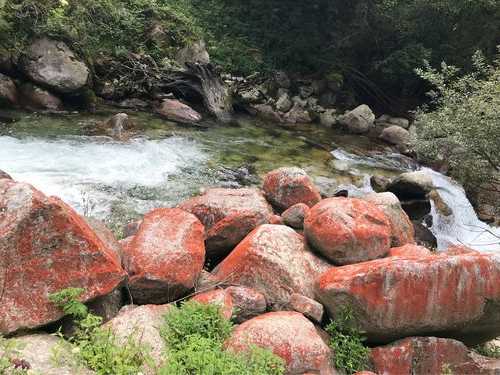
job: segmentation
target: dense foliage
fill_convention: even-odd
[[[223,317],[219,305],[206,305],[195,302],[186,302],[179,308],[175,308],[166,315],[166,323],[162,331],[162,335],[166,343],[168,360],[166,364],[160,371],[160,375],[188,375],[192,374],[207,375],[251,375],[255,374],[272,375],[284,374],[285,369],[283,361],[269,351],[255,346],[248,354],[237,354],[224,350],[223,346],[224,342],[229,336],[233,327],[231,322]]]
[[[71,352],[76,353],[80,363],[93,370],[99,375],[130,375],[140,373],[144,365],[151,362],[149,355],[149,349],[143,345],[139,345],[138,338],[132,335],[128,338],[126,342],[119,342],[110,330],[101,327],[102,322],[102,318],[89,312],[86,306],[77,299],[85,290],[72,287],[50,295],[50,300],[57,305],[62,308],[65,313],[70,315],[74,318],[76,325],[76,331],[70,342],[77,348]]]
[[[385,99],[385,93],[409,96],[418,95],[424,91],[422,82],[414,72],[424,58],[437,65],[444,60],[461,67],[468,67],[468,57],[477,49],[482,49],[487,56],[493,56],[500,37],[500,3],[496,0],[374,0],[314,0],[306,2],[275,0],[124,0],[1,0],[0,5],[0,43],[21,50],[24,43],[35,35],[44,34],[64,40],[91,61],[111,55],[119,56],[130,52],[152,56],[158,64],[166,58],[171,59],[178,48],[195,39],[204,38],[209,42],[210,52],[216,62],[233,72],[249,74],[256,70],[283,69],[305,73],[333,74],[343,76],[350,89],[365,95]]]
[[[334,364],[336,368],[344,371],[348,374],[353,374],[359,371],[365,370],[368,365],[369,359],[369,349],[363,344],[365,339],[361,333],[356,327],[355,318],[352,311],[347,308],[343,308],[329,324],[326,329],[330,336],[330,346],[335,354],[334,357]]]
[[[424,69],[417,70],[420,76],[432,84],[434,89],[430,94],[433,101],[429,112],[422,111],[418,114],[417,123],[419,127],[418,136],[415,146],[421,157],[433,162],[440,161],[448,165],[452,175],[467,186],[478,186],[481,182],[498,180],[500,171],[500,60],[496,60],[493,65],[489,65],[480,53],[475,53],[473,60],[473,70],[467,74],[461,74],[460,70],[456,67],[443,63],[440,70],[436,70],[429,65]]]

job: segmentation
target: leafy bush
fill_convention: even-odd
[[[284,364],[282,360],[267,350],[255,347],[248,353],[240,354],[225,351],[223,347],[224,342],[230,335],[233,327],[231,322],[223,317],[220,306],[208,304],[208,305],[190,301],[185,303],[179,308],[175,308],[166,315],[165,325],[162,329],[162,336],[165,340],[168,351],[167,355],[168,361],[160,371],[160,375],[247,375],[259,374],[278,375],[284,373]]]
[[[156,0],[8,0],[0,12],[3,42],[14,48],[21,50],[31,38],[43,35],[66,41],[72,48],[91,60],[101,56],[118,56],[129,53],[146,53],[158,59],[172,55],[174,50],[197,38],[198,31],[194,25],[194,21],[172,1],[168,2]]]
[[[69,288],[50,295],[50,300],[57,305],[62,308],[65,313],[72,315],[75,320],[77,328],[75,335],[69,340],[76,348],[75,353],[83,364],[100,375],[134,375],[140,372],[145,364],[150,364],[149,349],[139,344],[134,335],[130,336],[125,343],[117,341],[116,337],[108,330],[101,327],[102,321],[101,317],[89,313],[87,307],[76,299],[83,293],[83,289]]]
[[[489,65],[480,53],[476,53],[473,58],[473,72],[461,76],[458,68],[443,63],[440,71],[433,69],[428,63],[425,68],[417,70],[419,75],[433,85],[434,90],[430,92],[432,103],[430,109],[422,109],[417,115],[418,135],[415,143],[415,147],[420,156],[425,160],[446,162],[450,169],[452,175],[465,185],[470,187],[477,186],[482,182],[499,178],[500,166],[499,140],[500,136],[500,70],[500,60],[495,61],[493,65]]]
[[[330,346],[334,354],[334,361],[335,367],[348,373],[351,374],[364,370],[368,364],[369,349],[363,345],[365,339],[359,330],[355,327],[355,317],[350,309],[344,308],[340,312],[336,317],[325,329],[331,335]]]

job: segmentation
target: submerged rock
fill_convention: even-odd
[[[431,337],[410,337],[383,347],[379,347],[371,349],[371,359],[375,371],[380,374],[443,374],[447,373],[456,374],[489,374],[491,375],[500,373],[500,361],[497,359],[486,358],[471,351],[462,343],[451,339]]]
[[[313,298],[314,294],[313,286],[315,278],[328,269],[329,265],[310,251],[303,237],[292,229],[281,225],[261,225],[247,236],[213,271],[214,277],[221,283],[235,284],[252,288],[264,294],[269,304],[276,309],[286,305],[294,292]]]
[[[0,333],[8,334],[23,329],[28,329],[42,326],[60,319],[64,314],[59,308],[49,301],[49,294],[71,287],[77,287],[85,290],[80,299],[85,302],[110,293],[124,281],[126,276],[115,253],[99,238],[79,215],[57,198],[47,197],[28,184],[19,183],[6,179],[0,179],[0,285],[1,289],[0,318]]]
[[[203,267],[205,259],[204,232],[203,226],[194,215],[179,209],[156,209],[145,215],[139,230],[129,245],[124,248],[124,255],[123,264],[129,275],[129,287],[134,301],[140,304],[154,303],[158,304],[170,302],[182,297],[193,288]]]
[[[321,200],[321,196],[319,191],[305,171],[296,167],[283,167],[270,172],[264,177],[263,187],[266,197],[270,203],[280,210],[285,210],[298,203],[303,203],[310,207],[313,206]]]
[[[357,134],[367,133],[370,129],[374,127],[375,116],[372,111],[368,106],[363,104],[359,106],[353,110],[339,117],[338,120],[339,124],[346,127],[347,130],[352,133]]]
[[[500,263],[495,256],[483,255],[476,252],[467,252],[456,255],[440,254],[421,258],[409,257],[393,257],[332,269],[326,272],[317,280],[316,293],[318,300],[324,304],[330,316],[336,316],[342,307],[350,307],[357,318],[357,326],[371,342],[387,342],[413,335],[436,335],[460,339],[472,344],[483,342],[500,335],[500,319],[497,308],[500,302]]]
[[[180,102],[180,101],[172,99],[164,99],[156,109],[156,112],[162,117],[168,120],[181,123],[196,123],[201,121],[202,117],[200,114],[187,105]]]
[[[34,41],[27,50],[25,61],[22,65],[23,72],[33,81],[41,85],[61,93],[73,93],[81,89],[86,85],[90,75],[90,72],[87,66],[77,58],[64,42],[42,38]]]
[[[264,224],[269,222],[273,213],[271,208],[263,196],[258,190],[249,188],[237,189],[209,189],[205,194],[188,200],[180,204],[178,207],[192,213],[205,225],[205,235],[208,258],[224,256],[250,232],[259,225]]]
[[[385,256],[390,250],[392,231],[391,223],[383,211],[374,204],[361,199],[351,198],[330,198],[322,201],[309,211],[304,224],[304,233],[311,246],[335,264],[342,265],[356,263],[378,258]]]
[[[236,327],[231,336],[225,343],[226,349],[235,352],[246,352],[254,346],[268,349],[285,361],[287,374],[299,374],[312,372],[327,375],[334,374],[331,364],[332,353],[329,347],[323,340],[315,326],[301,314],[296,312],[282,312],[268,313],[250,320]]]

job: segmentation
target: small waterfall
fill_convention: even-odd
[[[398,154],[389,154],[375,153],[367,155],[356,155],[341,149],[337,149],[331,152],[335,159],[347,163],[349,167],[359,171],[363,171],[369,175],[386,170],[397,171],[401,173],[418,169],[422,169],[431,176],[435,187],[442,199],[452,211],[452,215],[444,216],[438,210],[431,199],[431,213],[433,225],[430,229],[437,239],[439,250],[446,250],[451,244],[464,245],[482,252],[500,252],[500,228],[492,227],[478,219],[477,215],[464,190],[459,184],[450,178],[429,168],[422,168],[411,159]],[[353,195],[359,195],[359,190],[364,193],[368,189],[364,185],[362,189],[353,189]],[[366,167],[372,170],[366,172]]]
[[[479,220],[472,205],[467,198],[464,189],[457,183],[451,179],[443,175],[428,168],[423,168],[432,178],[434,185],[442,199],[451,209],[453,215],[447,216],[440,215],[433,202],[431,200],[433,223],[431,229],[438,241],[438,249],[445,249],[452,244],[462,244],[482,252],[500,252],[500,228],[492,227],[485,223]]]

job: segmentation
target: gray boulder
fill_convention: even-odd
[[[396,125],[392,125],[384,129],[383,130],[379,138],[389,143],[397,146],[402,149],[407,148],[410,141],[410,135],[409,131],[401,127]]]
[[[15,105],[18,99],[18,95],[16,86],[13,81],[9,77],[4,75],[0,73],[0,104],[9,105]]]
[[[408,119],[399,117],[393,117],[389,115],[385,114],[375,120],[375,124],[380,127],[389,127],[394,125],[399,126],[405,129],[408,129],[410,125]]]
[[[24,364],[28,369],[28,374],[59,375],[90,375],[95,373],[89,369],[82,366],[72,352],[73,346],[69,343],[54,335],[44,334],[35,334],[11,339],[8,344],[15,348],[15,353],[3,353],[0,347],[0,359],[7,357],[10,361]],[[5,374],[17,374],[13,368],[6,370]]]
[[[289,112],[285,114],[284,118],[285,122],[292,123],[308,123],[312,122],[312,119],[308,111],[303,108],[299,105],[295,104]]]
[[[426,199],[427,194],[434,188],[431,176],[424,171],[411,172],[403,173],[390,183],[387,190],[393,193],[401,200],[422,199]]]
[[[336,109],[328,109],[321,113],[320,116],[320,121],[321,125],[328,127],[331,127],[335,125],[337,121]]]
[[[87,83],[89,78],[90,72],[87,66],[82,61],[78,60],[74,53],[68,47],[64,42],[56,41],[46,38],[42,38],[34,41],[28,49],[25,60],[22,66],[24,72],[30,79],[39,84],[61,93],[73,93],[84,87]]]
[[[351,111],[338,118],[338,122],[342,125],[345,126],[348,131],[355,134],[362,134],[368,132],[374,125],[375,116],[372,111],[367,105],[363,104]]]
[[[26,107],[30,109],[37,110],[41,110],[58,111],[63,109],[63,103],[59,98],[48,91],[40,87],[34,85],[30,83],[26,83],[19,87],[20,100],[21,104]]]

